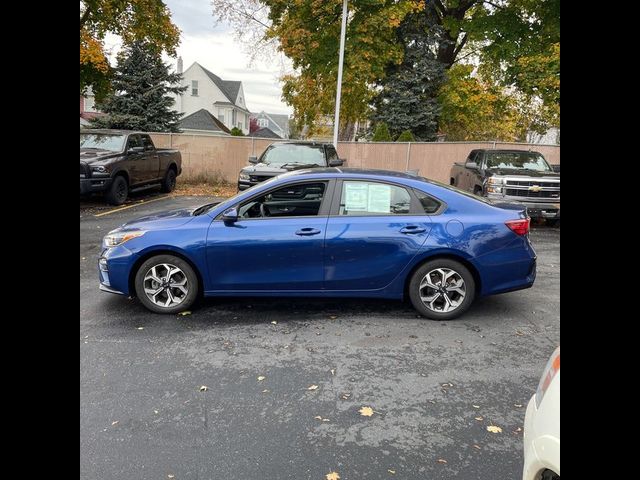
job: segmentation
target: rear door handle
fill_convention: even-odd
[[[412,234],[423,233],[427,230],[426,229],[422,227],[414,225],[410,225],[401,229],[400,232],[404,234]]]
[[[304,236],[310,236],[315,235],[321,233],[320,229],[316,229],[311,227],[307,227],[299,230],[295,232],[297,234],[295,235]]]

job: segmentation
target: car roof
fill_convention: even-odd
[[[479,151],[488,153],[492,152],[505,153],[538,153],[539,155],[539,152],[532,150],[509,149],[477,149],[471,151]]]
[[[270,145],[271,146],[288,145],[299,145],[320,146],[329,146],[327,145],[333,146],[333,144],[329,142],[306,141],[285,141],[283,142],[275,142]]]
[[[130,130],[118,129],[84,129],[79,133],[91,133],[114,134],[143,134],[147,132]]]
[[[418,176],[402,172],[378,169],[345,168],[339,167],[326,167],[322,168],[313,168],[296,170],[280,175],[280,177],[285,177],[290,178],[296,176],[305,176],[309,175],[322,176],[332,178],[336,178],[342,176],[358,176],[370,178],[385,178],[391,180],[398,178],[412,180],[428,180]]]

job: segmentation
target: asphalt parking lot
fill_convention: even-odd
[[[148,312],[135,300],[99,292],[96,269],[102,236],[125,221],[157,211],[209,203],[212,197],[155,197],[148,204],[136,199],[122,210],[81,202],[80,273],[81,479],[279,479],[324,479],[329,472],[337,472],[342,480],[377,479],[519,479],[522,467],[522,430],[526,405],[536,388],[543,367],[559,341],[560,228],[534,227],[531,238],[538,255],[538,277],[532,289],[482,299],[458,321],[436,322],[419,318],[408,303],[369,300],[269,299],[208,299],[189,316],[162,316]],[[373,416],[360,415],[361,407],[372,407]],[[501,427],[501,434],[486,431],[490,425]]]

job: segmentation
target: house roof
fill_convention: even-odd
[[[282,138],[270,129],[266,127],[264,127],[257,130],[251,134],[251,136],[261,138],[267,138],[280,139]]]
[[[206,109],[201,109],[181,119],[179,125],[181,129],[198,130],[218,131],[230,134],[231,133],[229,129]]]
[[[274,127],[277,127],[284,132],[288,132],[288,128],[289,116],[285,114],[271,114],[264,111],[260,111],[262,112],[250,114],[253,118],[257,118],[263,116],[267,118],[270,122],[274,124]]]
[[[226,81],[222,79],[213,73],[202,66],[203,65],[198,64],[206,74],[222,92],[227,98],[231,103],[235,104],[241,84],[241,81]]]

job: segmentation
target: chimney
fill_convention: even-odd
[[[177,72],[178,74],[182,74],[183,72],[183,61],[181,56],[179,56],[177,60]]]

